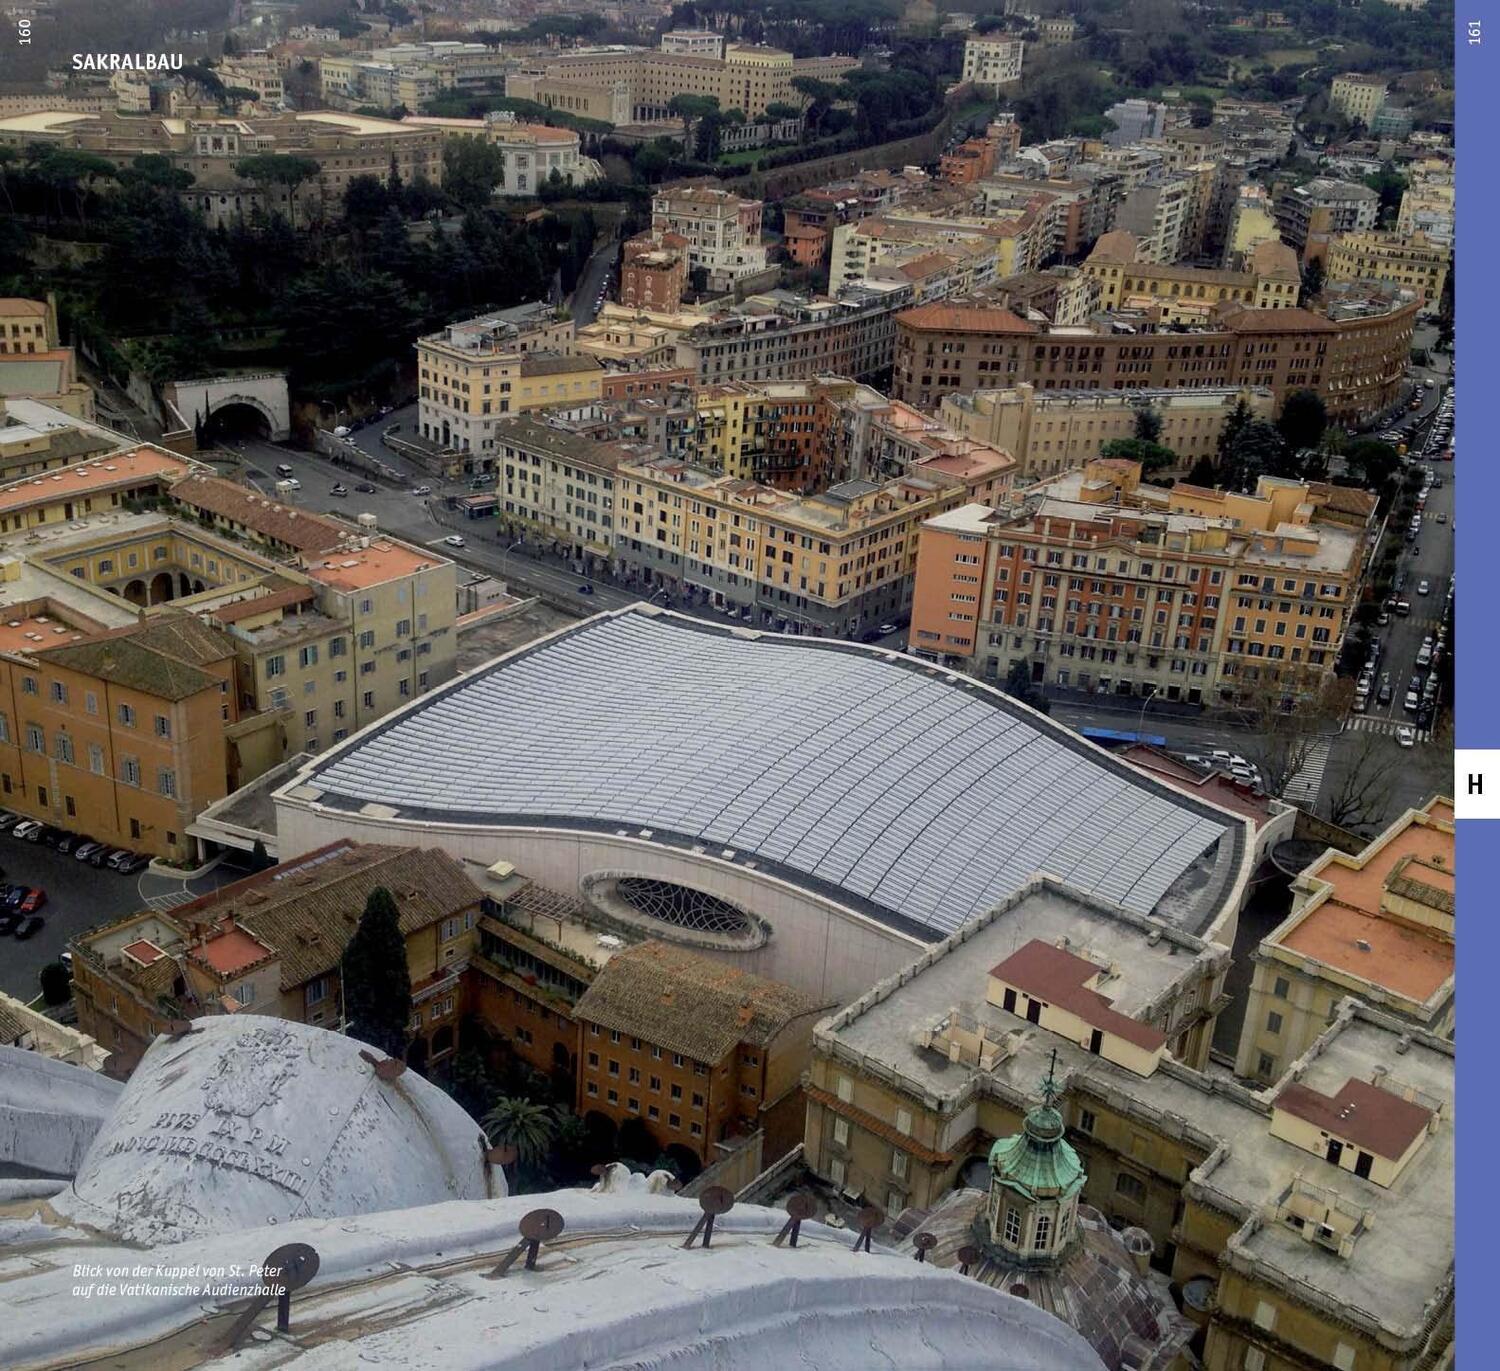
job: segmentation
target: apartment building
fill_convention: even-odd
[[[1135,437],[1137,417],[1147,407],[1161,420],[1160,443],[1178,455],[1177,471],[1184,472],[1200,457],[1215,458],[1225,425],[1242,401],[1255,419],[1273,419],[1276,399],[1268,389],[1221,387],[1194,390],[1080,391],[1042,390],[1027,382],[1016,386],[944,395],[938,413],[939,419],[955,431],[1008,452],[1017,462],[1016,481],[1029,484],[1061,474],[1098,456],[1105,442]]]
[[[1347,302],[1326,302],[1324,314],[1300,308],[1259,309],[1226,302],[1211,325],[1202,329],[1158,328],[1139,315],[1075,329],[1039,325],[988,303],[930,304],[897,315],[893,395],[925,409],[937,407],[945,394],[1029,382],[1041,389],[1085,390],[1192,389],[1230,386],[1270,388],[1279,405],[1295,389],[1315,389],[1324,399],[1332,419],[1360,423],[1392,407],[1399,395],[1419,303],[1413,294],[1358,283]]]
[[[1161,138],[1165,130],[1167,107],[1162,103],[1139,98],[1130,98],[1116,103],[1104,111],[1104,117],[1115,126],[1104,133],[1104,140],[1110,147],[1123,147],[1132,143]]]
[[[594,356],[572,354],[575,327],[571,321],[548,315],[517,324],[503,312],[452,324],[417,341],[419,389],[418,427],[422,437],[435,445],[478,456],[477,470],[492,470],[496,425],[502,417],[550,405],[599,400],[603,368]]]
[[[1294,880],[1291,914],[1250,954],[1254,968],[1235,1066],[1237,1076],[1273,1082],[1288,1065],[1306,1054],[1344,998],[1351,995],[1391,1017],[1439,1037],[1453,1037],[1455,1021],[1455,830],[1452,802],[1438,797],[1407,811],[1355,856],[1329,848]]]
[[[896,330],[896,314],[913,302],[914,289],[910,281],[868,281],[842,288],[834,297],[803,297],[780,290],[749,298],[742,306],[693,324],[675,338],[675,365],[691,370],[700,383],[784,381],[829,374],[861,378],[874,377],[891,367]]]
[[[284,100],[283,68],[277,59],[268,51],[261,49],[223,56],[214,70],[226,88],[239,88],[252,91],[256,102],[272,106],[280,106]]]
[[[1451,250],[1431,241],[1421,231],[1408,235],[1397,232],[1370,232],[1339,235],[1328,241],[1325,262],[1326,279],[1335,282],[1373,280],[1411,290],[1427,303],[1438,301],[1442,295],[1452,257]]]
[[[1361,73],[1344,73],[1333,78],[1330,89],[1329,106],[1335,113],[1352,122],[1362,123],[1368,128],[1385,101],[1388,91],[1388,84],[1385,78]]]
[[[79,623],[44,604],[31,613],[9,619],[0,633],[0,783],[4,805],[15,812],[119,846],[179,861],[194,849],[185,830],[202,808],[229,793],[230,771],[225,728],[239,718],[234,689],[234,648],[227,635],[185,614],[174,614],[111,630]]]
[[[808,381],[752,384],[739,382],[697,388],[694,394],[695,419],[691,453],[696,462],[742,480],[760,482],[782,490],[810,494],[852,474],[851,457],[844,443],[843,406],[868,389],[844,378],[819,378]]]
[[[965,40],[961,81],[995,92],[1021,79],[1025,45],[1021,39],[998,33],[987,35],[969,35]]]
[[[438,41],[407,43],[361,52],[321,56],[318,62],[322,97],[337,107],[350,108],[367,104],[389,110],[401,106],[414,111],[441,91],[452,89],[476,89],[502,79],[515,63],[502,57],[499,50],[480,43]]]
[[[983,292],[985,299],[1024,318],[1064,326],[1083,325],[1100,310],[1100,286],[1098,280],[1078,267],[1056,266],[1039,271],[1022,273],[1001,278]]]
[[[1444,247],[1451,251],[1454,245],[1455,223],[1455,180],[1452,160],[1432,158],[1411,167],[1408,175],[1409,183],[1403,194],[1397,218],[1396,231],[1403,234],[1424,233],[1431,243]]]
[[[177,1022],[216,1014],[244,1012],[338,1029],[344,1019],[341,958],[372,892],[384,888],[396,902],[413,994],[407,1062],[419,1070],[448,1058],[457,1047],[459,1026],[465,1007],[462,978],[475,947],[482,895],[455,860],[440,850],[362,845],[343,840],[226,886],[163,914],[146,909],[96,927],[73,941],[73,993],[81,1024],[111,1051],[107,1073],[126,1079],[152,1042]]]
[[[692,600],[698,599],[784,629],[847,637],[904,612],[909,605],[917,535],[923,518],[963,503],[972,488],[1008,488],[1009,459],[961,455],[939,457],[885,483],[854,479],[805,499],[676,458],[645,458],[620,465],[617,481],[617,558],[627,573]]]
[[[607,566],[615,553],[617,537],[617,484],[620,465],[640,456],[640,449],[623,443],[602,441],[564,431],[533,416],[505,420],[497,427],[495,452],[496,488],[500,518],[515,534],[562,544],[577,561],[593,559]]]
[[[1264,1093],[1201,1072],[1193,1062],[1224,996],[1225,949],[1195,942],[1171,927],[1092,904],[1064,886],[1038,882],[817,1026],[809,1075],[805,1163],[854,1203],[876,1203],[890,1213],[929,1207],[950,1192],[971,1160],[1018,1133],[1044,1078],[1084,1177],[1080,1198],[1120,1229],[1144,1229],[1151,1266],[1172,1279],[1206,1331],[1203,1364],[1210,1367],[1376,1367],[1404,1371],[1442,1362],[1451,1349],[1453,1285],[1452,1190],[1454,1057],[1452,1044],[1347,1000],[1312,1048]]]
[[[1141,486],[1139,463],[1100,458],[1024,492],[1021,500],[1005,510],[972,505],[931,517],[920,534],[911,640],[914,648],[957,662],[988,679],[1003,679],[1020,663],[1037,683],[1097,693],[1227,703],[1256,690],[1281,688],[1291,699],[1331,676],[1359,592],[1365,525],[1373,516],[1374,500],[1364,497],[1364,520],[1347,518],[1335,488],[1262,477],[1253,496],[1211,491],[1181,483],[1169,489]]]
[[[1115,230],[1101,237],[1081,269],[1099,283],[1099,307],[1104,310],[1131,309],[1160,309],[1163,324],[1210,324],[1222,304],[1236,303],[1257,309],[1293,308],[1299,303],[1300,269],[1294,250],[1277,241],[1261,242],[1252,252],[1245,271],[1216,270],[1152,262],[1142,255],[1142,244],[1129,231]]]
[[[1301,253],[1313,235],[1363,232],[1375,228],[1379,210],[1379,197],[1376,192],[1360,184],[1319,177],[1300,186],[1280,185],[1274,191],[1273,214],[1283,241]]]
[[[55,302],[9,297],[0,299],[0,354],[33,354],[50,352],[58,346]]]
[[[915,215],[899,217],[873,216],[833,228],[831,245],[829,289],[835,294],[849,283],[882,279],[881,267],[902,268],[937,254],[964,265],[960,279],[927,291],[940,297],[956,289],[969,290],[981,288],[999,277],[1027,269],[1041,257],[1036,245],[1045,237],[1034,213],[1011,220],[985,220],[976,215],[938,216]],[[917,270],[913,284],[923,275]]]
[[[749,119],[762,115],[770,104],[799,102],[800,96],[791,83],[799,76],[832,81],[858,66],[857,58],[841,56],[794,58],[790,53],[758,45],[728,44],[720,56],[666,48],[655,50],[621,45],[574,49],[537,56],[506,76],[506,95],[616,124],[658,121],[670,117],[669,104],[679,94],[716,98],[723,110],[740,109]]]
[[[1183,174],[1158,173],[1122,194],[1115,213],[1114,228],[1132,233],[1138,239],[1140,260],[1156,263],[1174,263],[1195,252],[1198,246],[1190,232],[1195,219],[1195,208],[1203,193],[1195,177]]]
[[[1254,183],[1244,183],[1235,188],[1233,204],[1228,206],[1224,237],[1223,265],[1230,270],[1243,271],[1260,244],[1279,242],[1279,232],[1273,212],[1271,199],[1264,187]]]
[[[703,271],[708,291],[728,292],[744,279],[765,273],[768,266],[767,248],[761,243],[763,202],[743,198],[734,193],[698,184],[663,188],[653,197],[651,226],[653,235],[674,235],[684,240],[689,272]]]
[[[719,1159],[719,1146],[765,1129],[764,1160],[776,1161],[801,1138],[803,1107],[800,1075],[807,1062],[814,1022],[825,1007],[789,986],[738,970],[722,962],[665,942],[646,941],[615,952],[596,973],[572,1010],[580,1028],[579,1111],[601,1114],[619,1126],[643,1127],[669,1153],[684,1148],[700,1166]]]
[[[679,234],[665,233],[659,236],[643,235],[627,241],[622,248],[618,296],[621,305],[649,310],[675,311],[680,307],[688,278],[688,241]]]

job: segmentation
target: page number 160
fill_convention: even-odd
[[[1467,40],[1469,45],[1474,46],[1481,45],[1482,37],[1481,21],[1467,21]]]
[[[18,20],[17,29],[18,43],[23,46],[30,45],[32,41],[31,31],[32,27],[31,19],[22,18]]]

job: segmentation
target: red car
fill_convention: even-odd
[[[34,914],[44,906],[47,898],[44,890],[37,888],[28,888],[18,905],[14,906],[17,912],[28,915]]]

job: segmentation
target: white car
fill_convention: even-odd
[[[433,488],[429,485],[422,485],[412,489],[411,494],[416,497],[423,497],[430,496]]]
[[[465,539],[458,535],[450,535],[442,539],[446,546],[457,548],[464,548],[466,545]]]
[[[1397,731],[1397,740],[1399,745],[1404,748],[1409,748],[1415,745],[1415,731],[1409,726],[1401,726]]]
[[[301,489],[301,482],[296,478],[287,478],[282,482],[289,490],[296,491]]]

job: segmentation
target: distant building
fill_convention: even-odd
[[[42,1057],[69,1063],[95,1072],[103,1070],[111,1054],[87,1034],[59,1021],[11,996],[0,992],[0,1049],[11,1048],[35,1053]]]
[[[708,290],[715,292],[732,290],[738,281],[765,273],[768,266],[767,248],[761,242],[763,202],[745,199],[735,193],[700,185],[684,185],[659,189],[652,200],[652,234],[673,234],[685,240],[689,272],[700,269],[705,273]]]
[[[1431,242],[1420,232],[1409,235],[1397,233],[1366,232],[1335,236],[1328,243],[1325,263],[1326,279],[1336,281],[1376,280],[1415,291],[1428,303],[1441,299],[1452,257],[1450,250]]]
[[[1025,45],[1021,39],[998,33],[984,36],[969,35],[965,40],[962,80],[981,89],[998,90],[1019,81],[1021,77]]]
[[[544,185],[582,186],[602,178],[602,170],[596,160],[580,155],[581,137],[575,130],[522,122],[510,111],[494,111],[479,119],[457,119],[410,115],[401,121],[401,127],[436,131],[444,135],[477,137],[498,151],[502,158],[502,176],[494,191],[501,196],[535,196]]]
[[[1039,389],[1032,383],[943,396],[938,418],[956,430],[1009,452],[1018,463],[1017,482],[1031,482],[1051,477],[1090,461],[1108,440],[1133,438],[1139,412],[1148,407],[1162,420],[1161,444],[1178,454],[1184,472],[1200,457],[1214,458],[1225,424],[1243,399],[1256,418],[1273,419],[1276,404],[1270,391],[1223,386],[1173,390],[1073,391]]]
[[[687,282],[688,270],[688,240],[681,234],[668,232],[658,236],[639,236],[625,243],[622,252],[618,293],[620,304],[637,308],[674,311],[679,308]]]
[[[1262,477],[1254,494],[1236,496],[1179,483],[1169,490],[1140,485],[1140,464],[1117,458],[1097,458],[1027,491],[1024,500],[999,509],[972,505],[929,518],[920,533],[910,641],[913,647],[1002,682],[1019,665],[1037,683],[1117,696],[1150,695],[1193,703],[1227,702],[1280,681],[1289,701],[1331,677],[1361,587],[1364,530],[1374,515],[1374,499],[1355,491],[1363,517],[1345,518],[1338,488]],[[1120,550],[1105,576],[1067,576],[1088,558],[1070,550],[1083,534]],[[1282,597],[1260,611],[1258,597],[1273,587]],[[1039,586],[1029,566],[1057,567]]]
[[[1333,78],[1329,102],[1331,109],[1351,121],[1361,123],[1368,127],[1383,104],[1388,90],[1386,78],[1359,73],[1346,73]]]
[[[1099,283],[1099,307],[1104,310],[1158,308],[1162,322],[1177,324],[1210,324],[1225,303],[1236,303],[1257,309],[1287,309],[1298,305],[1300,271],[1295,252],[1280,241],[1256,246],[1245,271],[1227,271],[1156,262],[1142,256],[1141,246],[1131,233],[1116,229],[1100,238],[1081,270]]]
[[[1452,1038],[1455,1024],[1455,919],[1456,899],[1454,810],[1448,799],[1433,799],[1419,809],[1410,809],[1355,857],[1330,848],[1294,880],[1292,913],[1252,952],[1253,978],[1248,994],[1235,1068],[1243,1078],[1272,1082],[1309,1050],[1342,1000],[1350,995],[1425,1032]]]
[[[1162,103],[1139,98],[1130,98],[1118,102],[1104,111],[1104,117],[1116,126],[1104,134],[1104,142],[1113,147],[1120,147],[1147,139],[1159,139],[1165,130],[1166,106]]]
[[[503,58],[499,50],[478,42],[437,41],[407,43],[361,52],[322,56],[318,62],[322,95],[333,104],[347,108],[366,104],[389,110],[401,106],[413,112],[444,90],[479,88],[503,78],[515,63]]]

